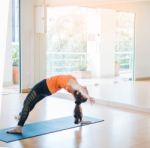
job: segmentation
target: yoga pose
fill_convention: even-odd
[[[37,103],[47,96],[51,95],[55,93],[59,90],[63,88],[64,89],[73,95],[75,99],[75,105],[74,114],[75,122],[73,123],[77,124],[81,122],[82,120],[82,111],[81,106],[80,104],[87,101],[88,100],[91,102],[89,103],[94,103],[94,98],[93,98],[88,95],[88,91],[86,87],[81,85],[77,82],[76,78],[71,75],[56,75],[58,76],[53,76],[49,78],[43,80],[36,84],[31,90],[27,96],[24,101],[22,110],[19,115],[17,119],[18,119],[18,125],[14,128],[8,131],[7,132],[7,133],[14,134],[20,134],[22,133],[22,129],[27,118],[29,114]]]

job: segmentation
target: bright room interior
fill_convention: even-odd
[[[90,95],[94,97],[96,101],[95,107],[88,104],[84,105],[85,109],[85,114],[106,119],[101,126],[96,125],[97,129],[103,133],[98,134],[101,140],[95,139],[90,143],[90,138],[88,138],[87,133],[97,130],[92,125],[93,131],[89,129],[83,129],[83,133],[82,140],[86,136],[84,146],[84,140],[79,142],[82,134],[80,130],[64,131],[66,135],[72,135],[66,147],[73,148],[77,148],[91,147],[92,144],[96,147],[120,147],[122,142],[124,142],[125,147],[141,147],[148,148],[150,145],[149,140],[150,132],[145,130],[149,128],[150,100],[149,101],[150,94],[149,90],[150,84],[150,66],[149,57],[150,53],[149,46],[150,20],[148,19],[150,14],[150,0],[92,0],[83,1],[75,0],[56,0],[5,0],[5,2],[0,1],[0,22],[1,31],[0,38],[1,42],[0,47],[0,65],[2,70],[0,73],[0,117],[2,121],[0,127],[4,128],[16,125],[16,121],[13,120],[13,116],[18,113],[25,97],[29,91],[36,83],[45,78],[59,74],[71,74],[75,76],[81,84],[87,86]],[[62,90],[52,96],[52,100],[49,98],[38,104],[27,122],[31,122],[66,116],[72,114],[72,103],[73,99],[71,95],[64,90]],[[52,135],[46,135],[44,140],[44,136],[15,142],[8,144],[0,142],[0,146],[13,147],[15,143],[19,147],[47,147],[51,144],[56,144],[56,148],[60,146],[56,139],[48,141]],[[58,132],[54,136],[59,139],[63,132]],[[106,130],[105,138],[109,136],[108,141],[103,138],[103,134]],[[121,130],[121,127],[131,129],[127,131]],[[54,105],[59,106],[60,110],[58,112]],[[39,144],[30,144],[35,140]],[[7,105],[11,112],[6,111]],[[133,126],[138,122],[137,128]],[[65,138],[61,142],[68,141]],[[68,111],[66,102],[69,104]],[[53,111],[56,113],[51,113],[51,108]],[[41,112],[37,109],[43,109]],[[136,136],[137,133],[142,136]],[[126,137],[121,134],[125,133]],[[126,125],[122,122],[127,122]],[[9,121],[7,123],[7,116]],[[129,139],[135,138],[136,140]]]

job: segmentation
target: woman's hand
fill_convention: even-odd
[[[89,102],[92,104],[96,103],[95,102],[95,98],[91,97],[89,97]]]
[[[86,86],[82,86],[87,94],[89,94],[88,91],[88,90]]]

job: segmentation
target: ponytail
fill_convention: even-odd
[[[75,124],[79,124],[82,120],[83,115],[82,112],[80,104],[76,104],[74,110],[74,115],[75,121],[74,122]]]

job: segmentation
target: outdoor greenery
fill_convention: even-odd
[[[13,66],[19,66],[19,44],[13,44],[12,47],[12,54]]]
[[[122,72],[127,70],[130,71],[133,69],[133,60],[134,42],[134,15],[133,13],[119,12],[118,11],[117,20],[117,37],[115,51],[115,59],[120,66],[120,69]]]
[[[87,41],[86,30],[86,23],[85,16],[83,15],[72,15],[67,14],[63,16],[58,16],[57,19],[51,19],[51,21],[48,28],[48,49],[49,51],[53,51],[57,52],[60,51],[66,52],[64,51],[71,52],[86,52]]]
[[[62,14],[58,14],[58,11],[55,16],[54,14],[52,15],[53,12],[49,13],[51,14],[48,19],[48,23],[47,44],[47,74],[51,73],[52,74],[61,72],[82,71],[86,71],[87,69],[87,17],[84,13],[80,12],[69,11],[69,12]],[[132,13],[121,12],[117,12],[117,23],[116,21],[117,26],[116,35],[115,60],[120,67],[120,71],[128,71],[132,69],[133,69],[133,62],[134,40],[134,14]]]
[[[62,16],[57,16],[49,18],[50,21],[48,25],[47,44],[48,49],[47,52],[47,56],[48,60],[47,69],[51,69],[50,73],[53,74],[61,72],[81,71],[85,71],[87,68],[87,58],[86,54],[87,50],[87,37],[86,22],[86,18],[84,15],[80,14],[81,15],[75,14],[66,14]],[[46,72],[49,73],[49,72],[50,71]]]

